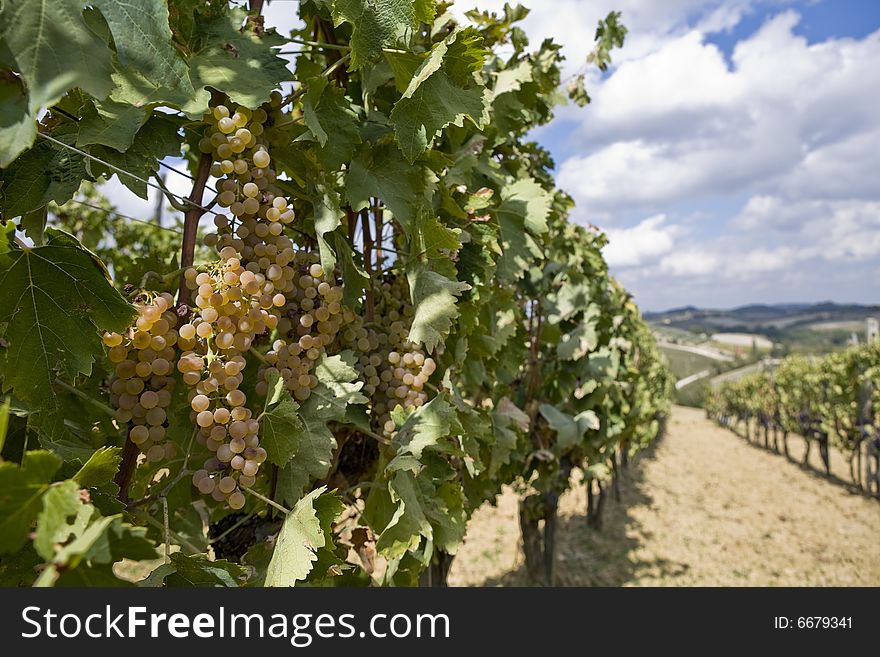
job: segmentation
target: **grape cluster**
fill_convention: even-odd
[[[131,424],[127,435],[146,457],[147,461],[154,463],[174,456],[176,449],[174,442],[166,441],[167,410],[171,402],[174,384],[173,371],[175,360],[175,346],[179,338],[175,327],[177,318],[173,311],[173,297],[165,293],[135,305],[138,315],[135,324],[123,334],[109,332],[104,334],[103,341],[108,348],[108,359],[116,366],[110,383],[111,401],[116,409],[115,420],[121,424]]]
[[[266,355],[266,366],[261,367],[257,392],[265,395],[273,376],[281,376],[286,387],[299,402],[307,400],[319,380],[311,371],[328,346],[333,342],[342,324],[342,288],[327,281],[323,268],[317,261],[317,254],[299,251],[293,263],[298,273],[290,289],[285,292],[287,300],[278,327],[280,336]]]
[[[421,347],[408,339],[414,313],[405,277],[395,276],[382,283],[375,293],[375,308],[376,322],[367,328],[361,319],[346,309],[342,314],[346,327],[340,336],[341,348],[348,348],[360,353],[357,367],[364,382],[364,392],[372,399],[371,414],[374,423],[388,438],[394,434],[396,428],[390,413],[398,406],[408,409],[421,406],[429,399],[424,387],[436,369],[436,362],[424,353]]]
[[[296,250],[283,228],[294,220],[294,212],[275,183],[276,177],[267,148],[262,139],[270,106],[252,111],[240,106],[232,112],[224,105],[217,105],[206,119],[210,124],[200,145],[202,151],[212,153],[216,161],[211,172],[220,178],[218,203],[228,209],[232,216],[219,215],[215,218],[216,234],[207,236],[208,246],[235,250],[247,270],[260,277],[259,290],[262,305],[277,315],[279,336],[266,356],[266,364],[260,368],[257,393],[265,395],[272,377],[280,376],[288,390],[300,401],[307,399],[318,380],[310,371],[339,330],[338,316],[341,311],[342,289],[323,271],[316,254]]]
[[[269,311],[273,304],[261,292],[266,281],[263,275],[244,268],[233,247],[221,248],[219,262],[209,271],[199,272],[192,267],[185,272],[186,284],[195,291],[194,302],[197,310],[190,322],[179,327],[179,346],[182,353],[177,365],[184,382],[190,389],[188,396],[194,422],[198,427],[197,440],[215,454],[193,476],[193,484],[204,494],[211,494],[216,501],[225,501],[233,508],[242,508],[245,500],[238,486],[253,486],[260,464],[266,460],[266,451],[259,446],[259,424],[246,404],[246,394],[240,390],[246,361],[243,354],[249,350],[256,336],[277,325],[278,317]]]
[[[294,220],[294,213],[277,184],[267,145],[267,116],[278,109],[271,104],[257,109],[217,105],[204,117],[207,127],[198,148],[214,157],[211,173],[218,178],[218,203],[230,213],[215,215],[216,232],[206,236],[205,244],[219,250],[219,263],[207,271],[188,270],[184,276],[190,288],[197,291],[195,298],[196,314],[191,323],[180,328],[183,353],[178,366],[191,388],[190,399],[201,442],[215,454],[192,479],[201,492],[238,509],[245,502],[238,486],[250,486],[267,454],[259,445],[260,423],[246,406],[245,394],[239,389],[245,356],[257,336],[278,328],[278,335],[258,373],[257,393],[264,396],[273,377],[280,376],[288,390],[300,401],[307,399],[318,382],[311,369],[338,332],[342,291],[325,273],[314,255],[297,249],[283,228]]]

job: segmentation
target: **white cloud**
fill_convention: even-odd
[[[661,260],[659,267],[659,271],[676,276],[694,276],[711,274],[717,270],[719,261],[716,255],[698,248],[680,249],[673,254],[668,255]]]
[[[656,261],[659,257],[673,250],[675,243],[675,237],[680,231],[679,227],[664,225],[667,218],[663,215],[658,215],[644,220],[632,228],[606,231],[609,241],[603,252],[609,265],[615,267],[633,267]]]
[[[794,12],[786,12],[772,19],[752,37],[736,45],[731,69],[720,51],[695,30],[669,40],[657,52],[623,64],[593,91],[594,106],[582,114],[582,125],[575,136],[591,153],[568,158],[560,167],[560,181],[584,207],[643,207],[650,211],[665,211],[664,205],[703,194],[728,194],[761,189],[783,189],[793,195],[831,194],[838,197],[880,195],[873,171],[880,142],[880,114],[873,110],[880,104],[880,31],[860,41],[841,39],[810,45],[792,32],[799,18]]]

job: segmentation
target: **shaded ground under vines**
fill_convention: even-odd
[[[601,531],[587,526],[585,488],[580,482],[559,501],[557,584],[573,586],[745,586],[749,585],[880,586],[880,503],[840,484],[848,477],[848,466],[839,453],[832,453],[830,478],[819,472],[819,450],[812,449],[810,468],[758,447],[707,420],[702,410],[675,406],[664,438],[630,465],[621,482],[621,502],[608,499]],[[477,511],[469,524],[465,544],[452,564],[449,585],[505,586],[529,584],[521,552],[515,493],[507,489],[495,507],[487,505]],[[801,460],[805,443],[794,436],[789,441],[793,460]]]

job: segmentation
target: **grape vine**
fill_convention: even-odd
[[[549,40],[532,49],[517,23],[528,13],[523,7],[453,19],[446,3],[404,1],[406,12],[365,0],[297,4],[303,27],[283,36],[257,14],[231,3],[156,2],[155,20],[145,25],[107,0],[88,15],[107,22],[100,38],[79,15],[61,21],[70,39],[46,42],[37,27],[60,16],[53,2],[23,12],[0,8],[3,94],[9,101],[0,130],[0,396],[0,481],[0,514],[15,519],[0,536],[0,583],[60,585],[98,573],[104,581],[119,581],[122,559],[143,565],[142,585],[178,583],[178,573],[200,571],[199,581],[227,586],[404,585],[442,581],[474,510],[512,483],[522,495],[521,526],[530,569],[536,578],[552,582],[554,506],[576,468],[601,489],[626,459],[657,436],[669,403],[670,377],[631,297],[609,274],[601,253],[605,236],[568,220],[573,201],[554,184],[550,154],[526,136],[551,120],[559,101],[588,104],[583,75],[563,84],[559,48]],[[125,216],[100,195],[100,185],[114,176],[135,196],[158,190],[184,220]],[[591,61],[606,66],[626,32],[614,12],[603,22]],[[88,529],[115,532],[112,551],[72,554],[68,547]],[[60,63],[86,56],[103,65],[67,71]],[[191,192],[178,195],[164,175],[186,176]],[[70,514],[40,514],[61,497]],[[33,535],[62,536],[49,553]],[[297,45],[293,64],[278,55],[289,44]],[[85,505],[91,525],[73,522]],[[166,545],[162,567],[149,560]],[[543,545],[534,535],[545,520]],[[34,47],[41,58],[20,56]]]

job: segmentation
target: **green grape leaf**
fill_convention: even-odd
[[[432,352],[448,332],[459,313],[456,307],[456,299],[464,291],[471,288],[468,284],[452,280],[430,269],[427,263],[417,261],[407,266],[407,272],[414,312],[409,338],[413,342],[423,343],[429,352]]]
[[[246,575],[247,569],[237,564],[224,560],[209,561],[205,554],[186,555],[181,552],[177,552],[171,555],[171,564],[159,567],[147,578],[151,586],[158,586],[161,581],[168,587],[224,587],[233,588],[238,587]],[[147,586],[146,582],[138,584]]]
[[[48,207],[44,206],[22,216],[20,223],[20,228],[33,242],[35,246],[42,246],[44,242],[44,235],[48,217]]]
[[[555,431],[557,435],[553,448],[556,453],[563,453],[580,442],[587,431],[596,431],[601,427],[598,417],[594,411],[590,410],[585,411],[573,417],[559,410],[555,406],[548,404],[540,404],[539,411],[546,420],[551,429]]]
[[[0,554],[9,554],[17,551],[25,544],[31,525],[39,513],[42,503],[42,496],[48,491],[53,477],[62,464],[61,458],[49,451],[27,451],[23,457],[21,466],[11,462],[0,461]]]
[[[0,324],[5,324],[2,334],[6,346],[0,350],[0,371],[4,391],[12,390],[16,396],[37,406],[56,407],[58,403],[53,382],[58,375],[71,379],[78,374],[90,374],[93,360],[104,351],[98,330],[123,331],[133,317],[133,309],[113,287],[101,262],[69,235],[56,229],[47,229],[47,245],[30,249],[13,249],[8,246],[8,236],[0,236],[0,241],[7,241],[6,249],[0,247]]]
[[[320,382],[312,391],[308,399],[301,403],[300,416],[302,424],[301,430],[295,435],[298,445],[293,458],[279,472],[277,491],[282,502],[293,503],[300,498],[309,481],[326,476],[330,466],[333,452],[337,443],[327,424],[332,421],[342,422],[346,419],[348,405],[365,403],[367,399],[359,391],[363,385],[353,365],[355,356],[348,350],[338,355],[325,357],[319,361],[313,372]]]
[[[449,228],[441,223],[436,216],[423,213],[417,220],[411,241],[410,254],[411,259],[428,259],[431,263],[433,270],[449,278],[457,278],[457,273],[454,258],[462,247],[461,236],[461,230]]]
[[[121,515],[103,517],[89,504],[83,504],[75,522],[70,526],[73,539],[56,549],[51,563],[40,575],[35,586],[76,585],[96,581],[105,586],[113,583],[114,579],[107,566],[124,558],[135,560],[155,559],[158,553],[152,542],[146,537],[147,528],[135,527],[123,521]],[[81,571],[74,575],[72,571]]]
[[[586,309],[580,322],[570,331],[563,335],[557,346],[557,355],[564,360],[579,360],[598,347],[599,342],[598,325],[601,314],[600,308],[592,302]]]
[[[408,551],[419,549],[423,537],[428,542],[422,558],[424,564],[430,560],[433,546],[454,555],[464,535],[467,517],[461,488],[451,482],[437,483],[428,471],[418,474],[408,470],[400,470],[389,480],[387,490],[374,489],[368,498],[364,516],[371,526],[379,528],[378,550],[390,560],[402,559]]]
[[[500,400],[497,406],[492,412],[491,418],[494,437],[489,468],[489,477],[494,478],[502,467],[510,462],[510,458],[519,441],[519,436],[527,433],[530,424],[528,415],[520,410],[509,398],[505,397]]]
[[[515,281],[521,278],[534,261],[542,259],[542,251],[535,239],[524,228],[524,217],[507,212],[498,214],[500,237],[503,253],[498,262],[497,269],[498,274],[504,281]]]
[[[121,69],[136,72],[137,77],[150,83],[162,97],[156,100],[170,100],[177,97],[191,98],[196,95],[187,64],[181,56],[173,42],[169,21],[168,0],[92,0],[90,4],[98,8],[106,20],[116,46],[116,59]],[[117,107],[116,112],[125,111],[131,112],[126,129],[130,129],[137,111],[137,107],[126,110]],[[101,143],[121,151],[126,149],[111,143],[100,141],[95,143]],[[118,127],[119,134],[125,134],[123,127]],[[129,133],[133,138],[136,128]]]
[[[521,217],[525,228],[537,235],[547,231],[547,218],[550,212],[552,196],[532,178],[522,178],[505,185],[501,192],[501,203],[496,211],[502,218],[506,215],[513,215],[517,218]]]
[[[528,61],[522,61],[512,66],[504,69],[498,72],[495,79],[495,84],[493,88],[493,99],[506,93],[518,91],[524,83],[531,82],[533,78],[533,71],[532,64]]]
[[[336,546],[333,540],[333,525],[346,508],[341,499],[332,494],[323,494],[314,499],[314,508],[324,536],[325,544],[316,550],[317,558],[308,577],[309,582],[321,583],[330,578],[338,576],[344,568],[348,567],[345,562],[336,552]]]
[[[43,0],[36,2],[24,0],[9,0],[0,5],[0,38],[15,55],[15,62],[29,92],[28,106],[31,122],[35,121],[38,111],[53,105],[71,88],[78,87],[97,98],[105,98],[112,88],[110,51],[107,46],[88,26],[83,16],[83,3],[78,0]],[[24,142],[14,142],[16,147],[27,146]],[[4,153],[2,166],[8,158],[8,151]]]
[[[120,447],[102,447],[97,449],[73,477],[78,484],[85,488],[98,487],[112,482],[119,469],[122,460]]]
[[[420,22],[431,23],[434,15],[434,3],[424,0],[334,0],[332,5],[334,22],[336,27],[347,21],[352,25],[350,70],[356,70],[379,58],[384,48],[396,42],[403,34],[405,30],[417,27]]]
[[[10,218],[24,215],[45,206],[52,200],[61,205],[72,198],[82,183],[88,176],[82,156],[42,138],[40,141],[0,172],[0,212]],[[67,125],[53,132],[52,137],[72,146],[76,136]]]
[[[308,82],[309,90],[303,98],[303,112],[305,124],[311,131],[320,146],[316,154],[320,163],[330,171],[338,170],[351,160],[361,140],[358,114],[341,88],[331,85],[320,79],[321,84],[317,84],[318,80],[313,79]]]
[[[591,305],[593,297],[593,291],[588,281],[583,283],[571,282],[557,289],[550,299],[552,305],[548,307],[548,322],[555,324],[571,318],[578,312]]]
[[[37,568],[42,567],[43,561],[30,544],[26,546],[12,554],[4,555],[0,562],[0,587],[7,588],[31,586],[37,576]]]
[[[148,179],[159,167],[158,162],[168,156],[179,156],[181,144],[176,121],[157,115],[149,119],[138,131],[131,146],[124,153],[105,146],[95,145],[90,147],[90,153],[115,166],[144,180]],[[131,176],[119,173],[91,160],[87,166],[95,177],[103,175],[109,178],[115,174],[123,185],[142,198],[148,199],[147,185]]]
[[[364,515],[373,527],[378,524],[379,534],[377,549],[390,559],[400,559],[407,551],[417,549],[423,536],[433,539],[433,529],[422,508],[421,497],[415,474],[407,470],[398,470],[388,483],[388,490],[374,489],[369,495]],[[382,521],[390,515],[387,523]]]
[[[400,148],[407,160],[412,163],[429,147],[441,130],[451,124],[461,127],[467,118],[480,128],[489,118],[488,110],[490,92],[484,87],[475,83],[473,72],[481,66],[486,54],[479,42],[481,37],[472,30],[456,31],[443,41],[435,45],[425,60],[415,73],[402,97],[396,102],[390,116]]]
[[[142,107],[116,102],[108,99],[104,101],[97,101],[93,104],[87,103],[84,107],[82,115],[78,124],[78,132],[76,145],[81,148],[95,144],[106,146],[120,152],[124,152],[131,147],[139,130],[149,117],[149,112]]]
[[[340,224],[340,220],[346,215],[339,206],[338,195],[332,190],[318,184],[318,193],[313,202],[315,231],[318,243],[322,267],[327,271],[334,271],[337,260],[337,256],[330,244],[331,235]]]
[[[426,171],[423,167],[414,166],[406,161],[394,145],[382,142],[378,144],[364,144],[350,164],[349,170],[346,176],[346,193],[349,203],[355,212],[371,206],[371,196],[379,197],[408,233],[420,209],[425,205]]]
[[[13,160],[21,153],[30,147],[36,137],[36,124],[35,117],[29,112],[27,92],[21,79],[14,75],[11,68],[4,67],[2,53],[3,45],[0,39],[0,168],[8,167]]]
[[[296,452],[300,442],[299,437],[304,428],[299,416],[300,405],[285,393],[277,403],[269,407],[260,418],[262,434],[261,445],[266,449],[268,461],[282,467],[287,464]]]
[[[426,515],[432,523],[434,544],[436,548],[450,554],[455,554],[464,537],[468,515],[465,506],[464,494],[460,486],[452,482],[443,482],[431,497],[433,503],[425,507]]]
[[[189,60],[191,75],[195,88],[212,87],[228,94],[232,101],[248,107],[256,107],[269,100],[270,93],[279,87],[281,82],[292,79],[293,75],[287,67],[287,62],[276,54],[272,47],[286,43],[276,34],[267,32],[260,36],[255,35],[250,27],[239,29],[246,14],[243,10],[231,10],[212,19],[199,22],[198,45],[193,48],[193,54]]]
[[[370,277],[364,270],[359,262],[355,260],[355,254],[351,244],[342,232],[337,230],[333,233],[334,243],[334,248],[342,273],[342,277],[345,283],[343,287],[343,303],[349,307],[356,307],[362,292],[370,282]]]
[[[396,454],[387,467],[390,472],[402,469],[408,469],[417,472],[421,466],[422,454],[425,449],[449,450],[439,442],[445,437],[460,434],[462,430],[456,410],[447,400],[444,395],[438,395],[426,404],[415,409],[407,418],[394,437],[393,444]]]
[[[274,551],[267,569],[264,586],[271,587],[285,587],[294,586],[297,581],[305,580],[317,559],[316,551],[325,545],[325,535],[315,509],[315,501],[327,488],[322,486],[299,500],[286,518],[276,539]]]

